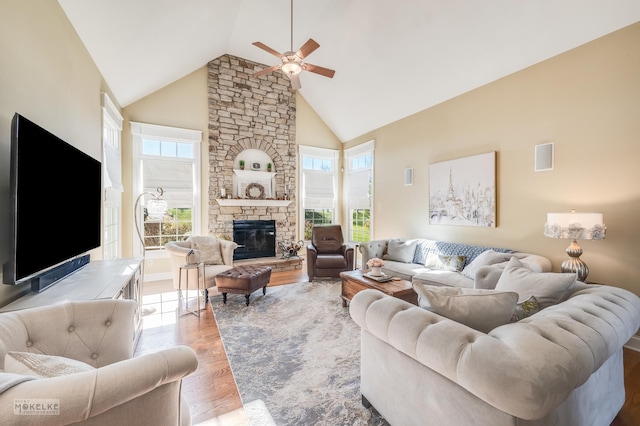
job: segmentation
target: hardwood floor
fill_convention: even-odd
[[[243,426],[248,425],[242,406],[241,400],[230,368],[213,314],[209,306],[202,310],[199,317],[192,315],[176,316],[177,300],[176,293],[169,281],[145,283],[144,310],[150,309],[155,311],[145,316],[144,327],[136,351],[136,356],[179,344],[188,345],[197,353],[199,360],[198,370],[183,380],[183,391],[190,407],[194,425],[233,426]],[[626,401],[621,411],[611,425],[624,426],[640,425],[640,352],[624,348],[624,365]],[[302,270],[272,273],[269,286],[288,284],[307,280],[306,269]]]
[[[143,330],[135,354],[137,356],[175,345],[188,345],[198,354],[199,366],[195,372],[183,380],[183,391],[190,407],[194,425],[244,426],[248,424],[242,408],[242,403],[226,355],[212,311],[208,306],[202,310],[199,317],[190,314],[176,317],[177,295],[170,281],[145,283],[143,305],[156,311],[144,317]],[[306,270],[273,272],[268,286],[274,286],[299,282],[308,280]]]

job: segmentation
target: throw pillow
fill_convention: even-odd
[[[388,243],[387,254],[386,259],[405,263],[411,263],[413,260],[418,240],[411,240],[391,239]]]
[[[68,358],[57,356],[53,356],[34,353],[9,351],[5,356],[4,366],[5,372],[39,377],[44,378],[54,377],[81,372],[94,370],[95,368],[83,362]]]
[[[485,266],[492,265],[504,262],[508,262],[512,255],[509,253],[505,253],[497,252],[491,249],[490,250],[486,250],[480,254],[470,263],[462,270],[462,274],[472,279],[475,279],[476,271],[481,267]]]
[[[517,304],[513,315],[510,322],[515,322],[519,321],[536,313],[540,310],[538,303],[535,297],[531,296],[526,300],[522,302]]]
[[[200,254],[200,260],[206,265],[222,265],[223,263],[219,240],[211,237],[204,237],[192,236],[191,239],[193,249],[197,250]]]
[[[473,289],[455,287],[433,286],[414,283],[413,287],[418,295],[419,306],[423,308],[485,333],[501,325],[508,324],[514,312],[518,298],[518,294],[514,292],[501,292],[493,290]]]
[[[459,272],[463,269],[465,261],[465,256],[453,255],[439,255],[435,253],[428,253],[426,258],[425,267],[432,269],[450,271],[455,272]]]
[[[576,282],[577,278],[576,273],[568,273],[534,272],[523,266],[518,259],[512,257],[506,266],[494,289],[502,291],[513,291],[518,293],[520,302],[526,300],[531,296],[535,297],[541,310],[564,300],[570,293],[571,289]]]

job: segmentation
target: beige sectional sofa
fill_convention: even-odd
[[[417,283],[446,286],[490,289],[494,288],[504,268],[511,257],[515,257],[530,270],[536,272],[550,272],[552,267],[551,262],[543,256],[506,249],[422,239],[384,239],[362,243],[359,249],[362,256],[361,265],[366,269],[366,262],[373,257],[384,259],[385,265],[382,269],[383,273]],[[439,259],[449,259],[461,256],[462,260],[456,264],[446,264]]]
[[[361,392],[365,406],[371,405],[392,425],[506,425],[609,426],[625,402],[622,347],[640,328],[640,298],[629,291],[607,285],[589,285],[578,281],[574,273],[551,273],[551,263],[544,257],[509,250],[423,240],[378,240],[362,245],[363,265],[371,257],[384,258],[383,272],[411,280],[418,297],[418,307],[369,288],[354,296],[349,306],[351,317],[361,328]]]
[[[622,347],[640,326],[640,298],[628,291],[614,287],[576,282],[562,301],[519,321],[499,326],[485,333],[430,311],[374,290],[365,290],[356,294],[350,304],[350,315],[361,328],[361,391],[365,405],[371,404],[392,425],[540,425],[577,426],[582,425],[609,426],[625,402]]]

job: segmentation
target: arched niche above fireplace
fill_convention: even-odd
[[[233,180],[233,198],[264,199],[272,199],[276,198],[276,184],[275,179],[276,173],[270,172],[265,172],[249,170],[242,170],[234,169]]]
[[[238,154],[234,161],[234,169],[242,169],[239,161],[244,161],[244,170],[265,172],[274,171],[272,158],[264,151],[257,149],[250,148],[244,150]],[[268,170],[268,165],[271,164],[272,166],[271,170]]]

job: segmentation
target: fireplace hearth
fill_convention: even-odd
[[[239,246],[235,249],[233,259],[236,260],[275,256],[276,238],[276,229],[275,220],[233,220],[233,240]]]

